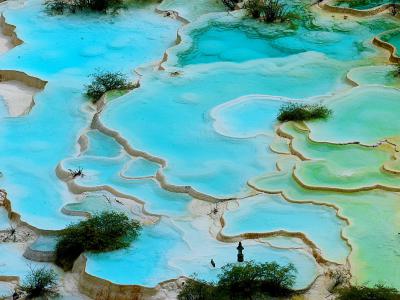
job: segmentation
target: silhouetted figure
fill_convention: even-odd
[[[241,242],[240,241],[237,248],[238,252],[237,259],[238,262],[242,262],[244,261],[244,257],[243,253],[244,247],[243,247]]]
[[[212,266],[214,269],[216,265],[213,259],[212,258],[210,262]]]

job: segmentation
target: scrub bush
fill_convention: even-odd
[[[274,22],[281,21],[281,22],[286,20],[288,14],[286,9],[286,5],[279,0],[251,0],[246,3],[245,8],[248,14],[254,18],[260,19],[266,23],[270,23]]]
[[[222,273],[218,275],[218,283],[209,283],[205,281],[199,281],[195,279],[189,279],[179,294],[178,300],[212,300],[216,299],[223,300],[233,299],[237,300],[258,299],[268,299],[271,297],[285,297],[294,294],[293,288],[296,270],[292,264],[285,266],[280,266],[277,262],[265,263],[257,263],[251,261],[239,264],[227,264],[222,269]]]
[[[400,300],[400,293],[398,290],[379,284],[373,287],[359,286],[352,286],[340,289],[338,292],[338,300]]]
[[[269,23],[271,23],[277,21],[283,21],[286,19],[287,13],[286,9],[285,4],[281,3],[280,0],[266,0],[262,9],[262,15],[264,22]]]
[[[256,263],[251,261],[240,264],[231,264],[225,265],[222,269],[222,274],[219,275],[218,286],[223,292],[231,298],[236,295],[241,299],[251,299],[256,295],[266,295],[276,297],[287,296],[293,293],[292,288],[295,282],[295,278],[296,268],[291,264],[284,266],[280,266],[277,262],[265,263]]]
[[[183,287],[178,296],[178,300],[205,300],[218,299],[223,300],[223,297],[217,297],[217,289],[214,283],[210,283],[197,279],[188,279],[185,283]]]
[[[325,106],[321,104],[315,104],[309,105],[311,104],[293,103],[283,104],[279,110],[278,117],[277,116],[278,121],[282,122],[291,121],[303,121],[315,119],[327,119],[333,112]]]
[[[400,62],[395,65],[395,69],[394,69],[393,73],[395,77],[400,77]]]
[[[101,97],[105,93],[112,90],[130,89],[134,87],[133,84],[129,83],[125,75],[119,72],[99,71],[96,73],[89,76],[93,78],[91,83],[86,86],[86,95],[91,98],[93,103],[97,102]]]
[[[353,7],[365,5],[369,4],[372,1],[370,0],[351,0],[353,1],[345,0],[339,0],[336,2],[337,4],[344,3],[349,4],[351,8],[352,7]]]
[[[292,0],[289,2],[285,2],[282,0],[249,0],[244,7],[246,10],[248,15],[265,23],[287,23],[293,30],[297,29],[300,25],[312,29],[316,27],[313,21],[314,20],[314,16],[310,9],[311,4],[307,3],[302,0]]]
[[[240,2],[240,0],[221,0],[224,5],[230,10],[234,10],[236,5],[236,4]]]
[[[54,270],[44,267],[36,269],[31,269],[29,274],[25,278],[19,288],[21,290],[27,294],[27,299],[30,299],[38,297],[56,296],[58,293],[58,277]]]
[[[399,14],[399,10],[397,5],[399,5],[400,3],[396,3],[399,1],[397,0],[393,0],[390,8],[390,12],[392,16],[397,16]]]
[[[58,15],[62,14],[68,9],[69,5],[63,0],[49,0],[45,2],[45,5],[46,9],[49,13]]]
[[[98,252],[102,252],[115,250],[128,247],[132,241],[137,238],[141,229],[139,222],[130,220],[124,213],[110,212],[102,212],[76,224],[72,224],[62,231],[56,246],[56,258],[55,263],[65,270],[70,270],[74,262],[79,255],[85,251]]]
[[[88,11],[106,12],[110,10],[114,11],[125,7],[124,0],[47,0],[45,3],[46,9],[49,13],[56,14],[62,14],[66,11],[72,13],[76,13],[77,11],[90,10]]]
[[[261,13],[263,8],[263,1],[257,0],[249,0],[244,7],[246,10],[248,15],[252,17],[257,19],[261,17]]]

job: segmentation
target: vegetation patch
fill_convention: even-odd
[[[138,86],[128,82],[127,76],[120,72],[98,71],[97,73],[90,75],[92,82],[86,86],[86,90],[85,94],[90,98],[91,98],[93,103],[96,103],[106,92],[114,90],[127,90],[132,89]]]
[[[73,263],[80,254],[86,251],[97,252],[102,252],[115,250],[128,247],[132,241],[136,239],[140,233],[141,227],[139,222],[129,219],[124,213],[112,212],[102,212],[76,224],[72,224],[63,230],[56,246],[56,264],[65,270],[72,270]]]
[[[400,292],[393,288],[380,284],[373,287],[361,286],[352,286],[344,288],[338,290],[338,300],[400,300]]]
[[[221,0],[224,5],[230,10],[234,10],[236,6],[240,1],[241,0]]]
[[[92,11],[101,12],[105,13],[109,11],[115,12],[119,9],[127,7],[126,6],[123,0],[47,0],[45,3],[46,10],[52,14],[62,14],[65,12],[75,13],[79,11],[86,11],[84,10]]]
[[[396,77],[400,77],[400,63],[397,63],[395,66],[395,67],[393,71],[393,75]]]
[[[46,267],[42,267],[37,269],[31,269],[29,273],[25,278],[19,288],[23,292],[27,295],[26,299],[31,299],[39,297],[43,297],[45,298],[50,297],[54,297],[58,295],[58,277],[54,270],[50,269]]]
[[[270,297],[286,297],[294,294],[293,287],[295,279],[296,268],[291,264],[285,266],[281,266],[275,262],[265,263],[257,263],[250,261],[238,264],[228,264],[223,267],[216,283],[212,282],[208,282],[192,278],[187,281],[178,296],[178,300],[191,300],[195,299],[210,300],[218,299],[221,300],[235,299],[239,300],[252,299],[270,299]]]
[[[314,16],[310,10],[310,4],[300,0],[293,0],[289,2],[285,2],[282,0],[250,0],[245,3],[244,7],[248,15],[265,23],[286,23],[292,27],[292,29],[297,29],[301,25],[307,28],[315,28],[316,26],[313,21],[314,20]]]
[[[248,14],[249,15],[254,18],[259,19],[267,23],[278,22],[282,22],[286,20],[288,15],[288,11],[287,10],[286,5],[279,0],[251,0],[246,3],[245,8]]]
[[[337,4],[341,5],[343,4],[347,4],[351,7],[354,7],[367,5],[371,3],[373,1],[369,0],[350,0],[352,1],[346,0],[337,0],[336,3]]]
[[[283,105],[280,109],[277,117],[278,121],[282,122],[291,121],[304,121],[316,119],[326,119],[332,115],[332,111],[325,106],[321,104],[314,104],[292,103],[288,103]]]

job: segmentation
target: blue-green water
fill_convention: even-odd
[[[398,1],[388,0],[366,0],[368,1],[362,0],[358,0],[354,1],[337,1],[334,5],[341,7],[347,7],[355,9],[364,10],[370,9],[386,4],[390,4],[395,3]]]
[[[321,205],[290,203],[278,197],[254,196],[255,191],[247,184],[253,178],[276,171],[278,161],[288,168],[299,165],[294,174],[315,161],[302,164],[274,152],[268,147],[276,141],[276,115],[281,105],[289,101],[317,102],[323,99],[335,112],[331,120],[308,123],[311,137],[319,141],[376,143],[385,138],[397,138],[396,118],[398,90],[384,87],[390,81],[365,77],[362,66],[385,62],[385,58],[371,43],[373,36],[396,27],[399,22],[384,15],[358,20],[347,20],[316,15],[312,26],[303,24],[296,28],[281,24],[267,25],[241,18],[239,13],[219,13],[221,7],[205,0],[207,7],[200,12],[192,13],[188,4],[179,0],[164,4],[184,12],[193,22],[187,26],[154,12],[155,6],[133,7],[116,15],[78,15],[48,16],[40,2],[35,0],[19,7],[12,1],[1,5],[6,21],[17,26],[17,35],[26,42],[0,57],[0,68],[20,70],[49,81],[45,89],[34,97],[36,104],[28,115],[11,119],[0,113],[0,152],[1,188],[6,189],[14,209],[28,224],[44,229],[61,229],[77,218],[65,215],[60,210],[92,213],[115,208],[116,197],[125,198],[119,210],[145,221],[141,237],[127,249],[101,254],[87,253],[87,272],[116,283],[155,286],[159,282],[196,273],[203,279],[214,280],[222,265],[236,260],[236,243],[223,242],[216,238],[219,231],[229,236],[252,232],[265,233],[278,230],[302,233],[314,243],[323,258],[343,263],[349,254],[355,278],[367,278],[359,268],[373,265],[370,259],[362,260],[361,230],[351,232],[349,242],[355,250],[351,252],[342,236],[344,228],[352,230],[334,208]],[[82,94],[88,78],[98,68],[125,72],[132,81],[135,69],[140,78],[141,88],[109,101],[98,116],[101,123],[119,135],[120,140],[89,127],[96,109]],[[245,240],[246,259],[294,263],[300,274],[296,280],[296,288],[303,288],[312,282],[319,272],[317,263],[308,250],[298,248],[299,241],[286,240],[278,250],[262,240]],[[328,160],[351,171],[372,161],[377,173],[387,156],[368,157],[366,161],[350,159],[360,152],[307,142],[304,134],[303,145],[298,135],[291,146],[325,166]],[[241,198],[218,207],[227,226],[211,218],[212,205],[187,193],[189,187],[212,199]],[[57,166],[63,170],[83,168],[84,175],[70,182],[79,196],[72,193],[54,172]],[[4,245],[6,267],[22,274],[26,272],[11,245]],[[346,73],[357,67],[364,87],[354,88],[345,80]],[[323,188],[322,183],[331,178],[305,175],[305,179],[315,180],[314,187]],[[169,56],[162,71],[157,65],[166,51]],[[360,167],[360,175],[375,183],[375,178]],[[38,240],[36,247],[45,249],[51,242]],[[357,178],[350,172],[345,184],[352,184]],[[378,246],[383,241],[374,237],[368,245]],[[397,260],[395,254],[386,251],[390,262]],[[178,28],[182,41],[174,47]],[[219,266],[214,270],[209,264],[212,257]],[[144,210],[159,217],[145,215]],[[137,209],[143,203],[144,211]],[[332,185],[341,187],[333,180]]]
[[[210,63],[221,61],[243,62],[249,60],[265,58],[283,57],[309,51],[316,51],[324,54],[331,58],[345,61],[360,59],[370,56],[374,53],[374,48],[364,43],[377,34],[389,29],[396,28],[397,23],[389,19],[375,18],[358,22],[351,21],[347,22],[348,28],[340,28],[340,21],[336,25],[338,30],[333,30],[332,24],[325,24],[317,19],[313,21],[315,25],[311,29],[301,26],[295,30],[276,24],[265,25],[267,28],[260,27],[258,23],[253,21],[240,22],[233,18],[226,18],[222,21],[211,21],[203,27],[193,30],[190,34],[193,42],[190,48],[179,54],[179,65]]]

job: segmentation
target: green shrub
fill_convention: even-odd
[[[117,10],[125,7],[123,0],[47,0],[45,3],[46,9],[49,13],[56,14],[62,14],[66,11],[71,13],[75,13],[79,11],[87,10],[101,12],[106,12],[110,10],[114,12]]]
[[[78,223],[69,225],[61,234],[56,246],[56,264],[66,270],[70,270],[75,260],[81,253],[86,251],[99,252],[110,251],[128,247],[133,240],[137,238],[141,229],[139,222],[130,220],[124,213],[110,212],[103,212]]]
[[[343,3],[347,4],[351,7],[356,7],[366,5],[372,2],[371,0],[350,0],[352,1],[346,0],[337,0],[336,3],[339,4]]]
[[[393,70],[393,75],[396,77],[400,77],[400,62],[396,64],[395,67],[394,72]]]
[[[64,13],[68,8],[69,7],[67,3],[63,0],[47,0],[49,1],[45,1],[45,6],[47,11],[52,14],[56,14],[59,15]]]
[[[104,93],[113,90],[130,89],[134,87],[133,85],[129,83],[125,75],[119,72],[98,71],[98,72],[89,76],[93,78],[91,83],[86,86],[86,95],[91,98],[94,103],[98,101]]]
[[[217,289],[214,283],[210,283],[197,279],[190,279],[185,282],[183,287],[178,296],[178,300],[205,300],[218,299],[223,300],[223,298],[217,296]]]
[[[373,287],[359,286],[354,286],[343,288],[338,291],[338,300],[400,300],[400,293],[398,290],[379,284]]]
[[[27,294],[27,298],[29,299],[38,297],[55,296],[58,294],[58,277],[54,270],[44,267],[36,269],[31,269],[29,274],[24,278],[23,283],[19,286],[20,290],[21,290]]]
[[[230,10],[234,10],[236,5],[236,4],[240,2],[240,0],[221,0],[224,5]]]
[[[275,262],[267,263],[256,263],[252,261],[238,264],[228,264],[223,267],[221,274],[218,274],[218,283],[211,283],[204,281],[198,281],[196,278],[188,280],[179,294],[178,300],[213,300],[217,299],[221,300],[230,299],[240,300],[251,299],[268,299],[271,297],[277,297],[290,296],[293,292],[293,287],[295,280],[296,268],[291,264],[285,266],[281,266]]]
[[[263,1],[257,0],[249,0],[246,4],[244,8],[245,8],[248,15],[256,19],[258,19],[261,17],[261,13],[263,9]]]
[[[321,104],[314,104],[292,103],[288,103],[280,107],[277,119],[281,122],[292,121],[305,121],[315,119],[325,119],[329,117],[333,112],[325,106]]]
[[[399,12],[398,6],[399,4],[395,2],[398,2],[398,0],[393,0],[390,8],[390,12],[392,16],[396,16],[400,13]]]
[[[295,278],[296,268],[291,264],[285,266],[281,266],[275,262],[258,264],[252,261],[239,264],[228,264],[222,268],[222,274],[219,275],[218,287],[226,294],[230,297],[236,296],[242,299],[251,299],[256,295],[266,295],[275,297],[280,296],[288,296],[293,292],[292,288],[295,282]]]
[[[246,3],[245,8],[248,14],[254,18],[260,19],[266,23],[270,23],[278,21],[285,21],[287,17],[286,5],[279,0],[251,0]]]
[[[262,17],[265,22],[270,23],[277,21],[285,21],[285,20],[287,16],[286,6],[279,0],[266,0],[261,12],[262,13]]]
[[[290,2],[281,0],[249,0],[244,7],[246,10],[248,15],[266,23],[273,23],[284,22],[291,26],[293,30],[297,29],[301,25],[307,28],[315,29],[314,16],[310,9],[311,4],[306,2],[303,0],[291,0]]]

